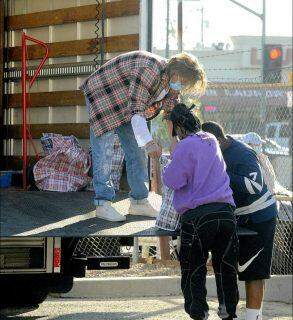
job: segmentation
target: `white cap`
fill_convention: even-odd
[[[243,136],[242,141],[247,144],[258,145],[262,145],[262,143],[265,143],[265,139],[264,141],[257,133],[253,132],[249,132]]]

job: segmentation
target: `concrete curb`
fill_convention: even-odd
[[[181,295],[180,282],[180,277],[176,276],[172,277],[166,276],[154,277],[102,278],[92,278],[76,279],[74,282],[74,287],[69,293],[59,295],[63,298],[108,298],[135,297],[158,296]],[[292,303],[292,276],[274,276],[269,280],[267,281],[265,301],[272,302],[277,302]],[[214,276],[208,276],[206,285],[209,297],[216,297],[216,289]],[[243,282],[239,283],[240,295],[242,299],[245,299],[245,292]]]

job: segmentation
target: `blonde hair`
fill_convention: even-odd
[[[203,68],[198,61],[193,55],[183,52],[174,56],[168,61],[166,69],[169,78],[172,74],[177,73],[182,76],[188,80],[189,84],[185,91],[190,92],[195,92],[200,94],[204,94],[206,88],[207,82],[205,73]]]

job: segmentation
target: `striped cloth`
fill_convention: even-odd
[[[80,88],[83,91],[89,102],[89,121],[96,137],[105,133],[111,131],[124,124],[130,122],[133,114],[139,114],[147,118],[152,118],[153,115],[157,114],[158,108],[162,107],[166,111],[171,110],[175,102],[178,98],[178,93],[174,92],[166,95],[158,104],[156,100],[164,89],[168,91],[169,88],[165,88],[162,80],[167,79],[167,75],[165,69],[167,64],[165,59],[157,55],[143,51],[135,51],[122,54],[110,60],[99,68],[83,82]]]
[[[52,138],[57,135],[53,133],[43,133],[43,135],[40,140],[41,140],[41,144],[44,152],[44,155],[49,155],[52,151],[53,147],[53,143]]]
[[[162,187],[162,203],[159,214],[156,219],[156,224],[155,224],[158,228],[170,231],[175,231],[179,229],[180,227],[180,217],[181,217],[176,211],[173,205],[173,203],[174,191],[163,184]],[[164,155],[162,155],[160,159],[161,167],[161,176],[162,176],[164,169],[170,162],[170,156]]]
[[[124,152],[121,146],[118,135],[115,135],[115,139],[113,149],[112,167],[111,172],[111,181],[114,187],[115,191],[119,191],[120,187],[120,181],[122,173],[124,156]]]
[[[79,146],[79,143],[76,137],[74,136],[63,136],[59,134],[51,133],[43,133],[43,135],[40,140],[41,140],[41,144],[44,152],[44,155],[47,155],[51,153],[53,149],[53,142],[52,138],[54,138],[58,140],[60,139],[64,139],[66,141],[71,141],[74,145]]]
[[[36,185],[40,190],[64,192],[77,191],[85,187],[88,183],[89,178],[88,173],[91,163],[88,153],[83,150],[74,136],[69,136],[63,137],[62,135],[54,134],[44,134],[42,142],[43,148],[46,156],[38,161],[35,165],[33,171]]]

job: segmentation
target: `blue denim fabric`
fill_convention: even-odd
[[[114,134],[116,133],[119,137],[120,142],[125,154],[127,177],[128,183],[131,190],[130,197],[136,200],[140,200],[148,197],[148,191],[147,184],[148,180],[147,165],[147,161],[145,153],[142,149],[138,147],[131,124],[130,122],[119,127],[115,130],[96,137],[93,132],[92,127],[90,130],[90,142],[92,151],[93,171],[93,184],[95,195],[94,204],[97,205],[102,204],[104,200],[112,201],[115,196],[115,191],[110,179],[111,175],[112,159],[114,143]],[[89,103],[86,97],[87,108],[89,107]]]

